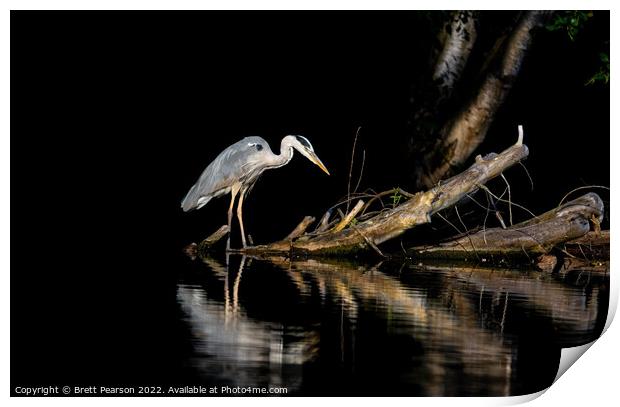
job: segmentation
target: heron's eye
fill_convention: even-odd
[[[260,151],[263,149],[263,146],[259,144],[256,144],[256,148],[259,152]]]

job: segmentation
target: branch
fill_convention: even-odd
[[[315,220],[315,218],[311,216],[306,216],[296,227],[284,240],[292,240],[302,235],[311,223],[312,224]]]
[[[321,219],[315,231],[316,232],[322,232],[326,230],[329,226],[329,222],[332,212],[331,208],[330,210],[326,211],[326,212]]]
[[[333,232],[337,232],[342,230],[351,222],[364,206],[364,201],[362,200],[358,200],[358,201],[352,210],[346,215],[342,221],[337,224],[335,228],[334,226]]]
[[[216,231],[209,236],[201,242],[198,247],[199,250],[204,250],[212,246],[229,233],[229,229],[228,225],[223,225]]]

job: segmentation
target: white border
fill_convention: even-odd
[[[381,1],[339,1],[335,0],[287,1],[255,0],[218,2],[189,0],[163,1],[110,0],[106,1],[41,1],[8,1],[0,26],[2,63],[1,67],[3,80],[0,86],[3,107],[0,116],[0,125],[3,131],[0,136],[0,187],[2,212],[0,219],[1,240],[0,245],[0,260],[3,267],[2,326],[9,328],[10,280],[9,274],[10,256],[10,175],[10,74],[9,69],[10,19],[9,10],[33,10],[72,9],[101,10],[146,10],[153,9],[176,10],[209,9],[444,9],[611,9],[612,48],[611,55],[615,55],[619,19],[611,1],[522,1],[518,2],[444,1],[422,2],[385,0]],[[619,331],[617,324],[612,325],[582,358],[541,397],[534,401],[535,405],[608,405],[610,400],[617,399],[617,378]],[[457,402],[460,406],[500,405],[513,404],[526,401],[538,395],[511,398],[418,398],[414,400],[403,398],[390,398],[386,401],[392,405],[452,405]],[[83,405],[85,401],[93,405],[107,406],[111,403],[135,403],[136,399],[99,399],[44,399],[51,405]],[[2,395],[8,398],[10,359],[9,335],[5,331],[2,340],[3,347],[2,358]],[[319,398],[252,399],[252,405],[288,405],[292,403],[306,405],[326,402]],[[198,399],[174,399],[172,403],[185,403],[203,406],[207,404],[247,404],[247,399]],[[609,325],[617,307],[618,297],[618,278],[612,270]],[[612,63],[611,86],[612,110],[616,103],[618,71]],[[611,183],[611,204],[616,203],[618,182],[612,176]],[[10,402],[17,405],[30,404],[36,400],[27,398],[11,398]],[[170,399],[148,399],[150,405],[169,405]],[[347,401],[355,404],[376,403],[378,399],[356,399]],[[616,264],[618,245],[612,238],[612,264]],[[611,137],[611,152],[618,153],[618,139]],[[619,170],[618,161],[611,160],[612,174]],[[611,133],[619,137],[612,114]],[[612,217],[612,229],[617,230],[617,222]],[[582,139],[574,142],[587,142],[587,135]],[[331,400],[339,403],[345,402],[341,398]]]

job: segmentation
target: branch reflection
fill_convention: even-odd
[[[582,344],[596,338],[605,319],[608,296],[608,279],[591,280],[588,287],[570,285],[559,277],[536,272],[476,268],[469,266],[416,266],[386,263],[369,266],[346,262],[308,259],[292,261],[282,257],[271,257],[267,260],[233,256],[227,266],[212,258],[204,258],[205,274],[179,284],[177,297],[193,336],[194,355],[191,362],[204,377],[222,384],[246,386],[287,386],[290,392],[330,392],[329,375],[349,376],[360,382],[385,382],[384,389],[412,395],[512,395],[524,392],[520,358],[526,358],[525,337],[566,346]],[[546,327],[544,331],[524,330],[524,314]]]

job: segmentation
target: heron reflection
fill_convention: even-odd
[[[179,284],[177,290],[177,300],[181,306],[194,338],[195,356],[192,361],[196,368],[206,375],[216,374],[220,383],[247,386],[287,386],[291,392],[298,385],[302,366],[316,356],[316,345],[318,341],[318,331],[292,326],[286,326],[282,323],[257,320],[248,315],[243,303],[242,294],[246,288],[243,282],[244,272],[252,260],[242,255],[237,266],[235,259],[227,261],[228,267],[213,258],[203,258],[204,264],[220,284],[223,300],[211,298],[204,286],[192,284]]]

